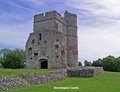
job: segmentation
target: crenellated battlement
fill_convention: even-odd
[[[65,17],[69,16],[73,17],[77,17],[77,15],[69,12],[67,10],[64,15]]]
[[[55,19],[61,22],[62,23],[66,24],[66,19],[68,19],[72,21],[76,20],[75,21],[77,20],[77,18],[76,14],[73,14],[66,11],[64,15],[65,16],[61,16],[61,14],[60,14],[56,11],[51,11],[49,12],[43,13],[35,15],[34,18],[34,23],[38,22],[42,22],[43,21]],[[71,18],[72,18],[72,19],[71,20]]]
[[[38,14],[34,16],[34,22],[40,22],[53,19],[56,19],[62,22],[64,22],[62,16],[56,11],[50,11],[52,12],[41,13],[43,14]]]

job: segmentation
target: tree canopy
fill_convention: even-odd
[[[9,50],[11,49],[1,49],[0,52],[0,62],[4,68],[13,68],[14,69],[19,68],[23,68],[24,67],[25,57],[25,51],[21,49]]]
[[[113,56],[110,55],[102,59],[99,59],[95,61],[93,61],[92,66],[95,66],[100,67],[98,66],[103,67],[104,70],[107,71],[120,72],[120,57],[117,57],[117,58]]]

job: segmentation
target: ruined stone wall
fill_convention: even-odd
[[[29,40],[26,46],[27,58],[27,67],[34,68],[40,68],[40,59],[47,59],[48,61],[48,68],[64,68],[68,65],[66,64],[67,60],[67,46],[66,48],[67,39],[65,35],[64,35],[60,32],[52,30],[46,31],[48,30],[43,30],[45,31],[40,31],[34,32],[29,39]],[[40,32],[42,37],[41,40],[39,40],[39,36]],[[29,48],[33,49],[32,50],[31,54],[29,54]],[[38,55],[36,56],[33,54],[38,53]],[[32,43],[32,41],[34,38],[34,43]],[[55,47],[58,46],[58,48]]]
[[[103,72],[103,68],[101,67],[90,67],[92,66],[88,67],[87,66],[85,67],[72,67],[67,69],[67,73],[68,77],[91,77],[101,74]]]
[[[52,82],[61,81],[67,78],[68,77],[91,77],[101,74],[103,72],[103,68],[101,67],[71,67],[73,68],[62,69],[58,69],[52,72],[47,74],[35,73],[23,73],[16,76],[4,76],[0,75],[0,91],[7,90],[11,88],[19,87],[28,86],[36,84],[40,84]]]
[[[54,82],[64,80],[67,76],[66,70],[60,69],[58,70],[57,70],[48,74],[33,73],[23,73],[17,76],[2,76],[1,74],[0,79],[0,91],[9,90],[7,89],[18,87],[28,86],[36,84],[41,84],[50,82]]]

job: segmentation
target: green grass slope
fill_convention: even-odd
[[[24,72],[27,73],[50,73],[48,72],[53,71],[53,69],[0,69],[0,75],[17,75]]]
[[[12,89],[4,92],[120,92],[120,73],[112,72],[104,72],[104,73],[98,76],[90,78],[69,78],[63,81],[51,83],[40,85],[36,85],[31,87],[27,87]],[[54,89],[54,87],[79,87],[79,89]]]

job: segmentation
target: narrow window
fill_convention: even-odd
[[[29,48],[28,50],[28,54],[31,55],[32,53],[32,48]]]
[[[55,57],[58,58],[58,55]]]
[[[59,40],[60,39],[56,39],[57,43]]]
[[[39,34],[39,40],[43,39],[42,38],[42,36],[40,32]]]
[[[65,50],[63,48],[61,51],[62,56],[63,55],[65,54]]]
[[[32,41],[32,44],[36,43],[35,42],[34,38]]]
[[[35,58],[37,55],[38,57],[38,53],[34,53]]]
[[[60,45],[55,45],[55,49],[57,53],[58,52],[59,46]]]

